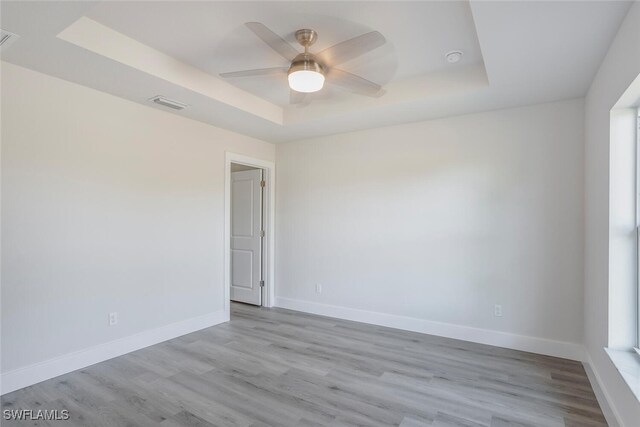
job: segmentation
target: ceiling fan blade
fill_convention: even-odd
[[[284,67],[278,67],[274,68],[257,69],[238,71],[232,72],[220,73],[219,76],[223,78],[248,77],[259,76],[271,75],[286,74],[288,68]]]
[[[339,43],[322,51],[316,55],[321,61],[330,66],[334,66],[362,55],[386,43],[386,39],[378,31],[373,31]]]
[[[290,104],[295,105],[302,106],[308,104],[307,94],[305,93],[299,92],[292,90],[290,90]]]
[[[327,76],[327,81],[331,83],[342,87],[355,93],[370,96],[376,96],[381,94],[382,87],[375,83],[361,77],[336,68],[330,70]]]
[[[245,25],[276,52],[289,61],[292,61],[300,53],[278,35],[259,22],[247,22]]]

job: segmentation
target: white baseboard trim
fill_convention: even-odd
[[[275,306],[287,309],[376,325],[456,339],[535,353],[580,361],[583,361],[584,351],[582,344],[564,342],[542,338],[520,335],[497,331],[433,321],[422,319],[337,306],[281,297],[277,297]]]
[[[617,412],[614,405],[611,404],[612,400],[603,384],[600,376],[594,365],[589,353],[585,349],[585,355],[583,364],[594,393],[607,422],[610,427],[625,427],[622,423],[621,418]]]
[[[2,395],[46,380],[67,373],[125,354],[205,328],[229,321],[229,312],[222,310],[177,322],[154,329],[142,332],[67,354],[58,357],[10,371],[1,374],[0,386]]]

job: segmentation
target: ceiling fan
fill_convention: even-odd
[[[316,54],[309,52],[309,47],[315,43],[318,37],[317,32],[311,29],[300,29],[295,32],[296,39],[304,48],[304,52],[300,53],[282,38],[261,23],[255,22],[247,22],[246,26],[276,52],[291,63],[288,67],[267,68],[221,73],[222,78],[233,78],[269,75],[287,75],[290,90],[290,102],[294,104],[303,103],[306,94],[319,91],[323,88],[325,81],[361,95],[374,96],[381,94],[381,86],[364,78],[340,69],[335,66],[360,56],[386,43],[385,39],[378,31],[372,31],[344,41],[323,50]]]

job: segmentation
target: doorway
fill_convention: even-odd
[[[275,163],[227,152],[225,162],[225,268],[224,272],[225,284],[225,310],[230,316],[230,302],[235,301],[260,306],[271,307],[274,303],[274,226],[275,218],[274,211]]]
[[[235,163],[231,163],[231,234],[230,238],[231,252],[230,287],[230,301],[240,302],[260,306],[262,305],[262,289],[264,285],[263,250],[263,240],[265,233],[263,210],[264,210],[264,198],[263,191],[265,184],[262,168]]]

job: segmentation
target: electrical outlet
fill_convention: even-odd
[[[318,283],[316,283],[316,287],[315,290],[316,288],[316,293],[320,294],[321,292],[322,294],[322,285]]]
[[[494,316],[498,317],[502,317],[503,313],[502,312],[502,306],[498,304],[497,303],[494,307]]]
[[[113,312],[109,313],[109,326],[113,326],[117,324],[118,322],[118,313],[116,312]]]

